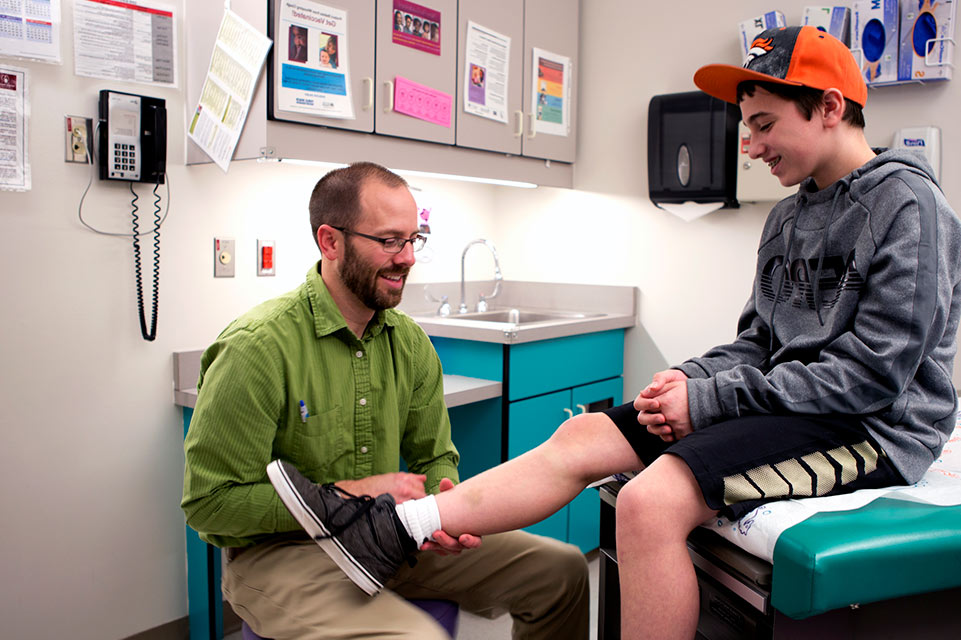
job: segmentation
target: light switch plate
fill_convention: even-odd
[[[232,238],[218,238],[214,237],[214,277],[234,277],[235,273],[235,240]]]
[[[276,250],[274,241],[261,240],[257,240],[257,276],[274,276],[276,272]]]

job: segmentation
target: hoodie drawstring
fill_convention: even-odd
[[[788,244],[781,270],[781,276],[776,289],[770,314],[768,319],[769,335],[769,345],[768,349],[769,353],[773,355],[774,347],[774,327],[773,323],[776,309],[778,303],[782,292],[788,269],[790,268],[790,261],[799,212],[803,205],[804,201],[804,197],[799,195],[795,202],[795,207],[791,226],[788,238]]]
[[[838,203],[843,191],[842,186],[847,187],[846,183],[842,182],[837,189],[833,199],[830,215],[828,220],[824,227],[824,231],[813,278],[813,284],[814,306],[820,326],[824,327],[824,323],[821,313],[820,288],[820,273],[829,238],[829,231],[835,217]]]

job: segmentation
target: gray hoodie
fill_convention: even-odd
[[[725,419],[752,414],[840,414],[858,416],[908,483],[916,482],[939,454],[953,427],[957,399],[952,377],[961,302],[961,224],[937,186],[928,164],[917,154],[903,150],[884,151],[851,174],[819,191],[811,178],[802,183],[797,194],[776,204],[768,218],[761,237],[753,293],[739,320],[737,339],[678,366],[688,377],[689,407],[694,430]]]

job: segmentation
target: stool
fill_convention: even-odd
[[[446,600],[430,599],[412,599],[408,601],[420,608],[436,619],[439,624],[447,631],[451,638],[455,637],[459,612],[459,608],[456,602]],[[269,640],[259,636],[251,630],[247,623],[242,622],[242,640]]]

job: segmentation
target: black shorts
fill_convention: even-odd
[[[904,480],[857,418],[848,416],[784,416],[768,415],[743,417],[720,422],[693,432],[678,442],[665,442],[637,422],[638,411],[629,403],[605,411],[627,440],[644,464],[648,465],[662,453],[676,454],[689,466],[709,507],[732,519],[739,518],[761,504],[772,500],[841,494],[864,488],[878,488],[905,484]]]

